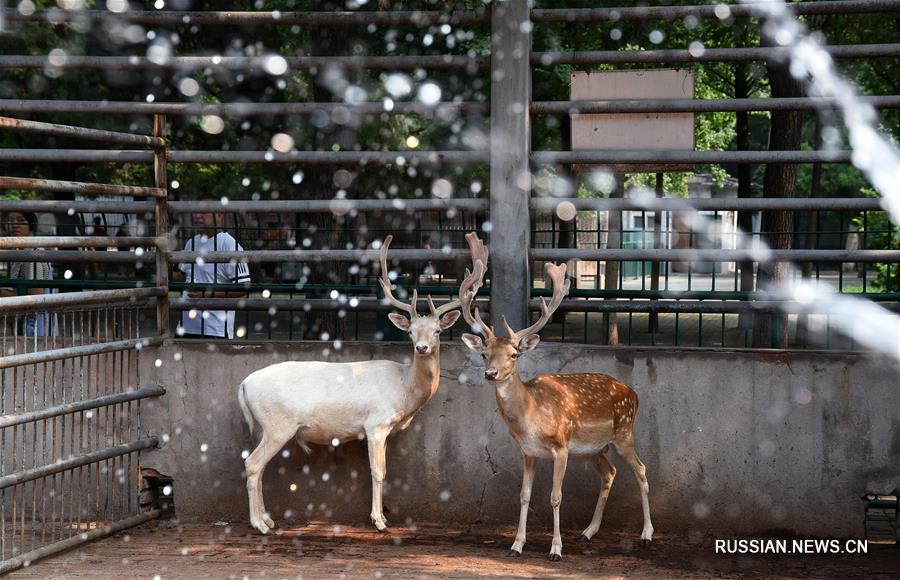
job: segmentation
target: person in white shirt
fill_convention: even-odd
[[[203,262],[199,264],[195,262],[178,264],[173,280],[199,284],[248,284],[251,280],[248,265],[244,263],[213,263]],[[196,212],[191,215],[197,232],[186,244],[183,250],[200,252],[223,251],[243,251],[241,245],[227,232],[222,231],[223,220],[221,214]],[[235,312],[220,310],[191,310],[183,312],[177,335],[185,337],[213,337],[233,339]],[[209,289],[185,291],[182,297],[231,298],[246,296],[246,292],[240,290],[226,291]],[[211,197],[205,197],[200,200],[215,200]]]

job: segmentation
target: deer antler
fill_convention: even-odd
[[[379,281],[385,296],[392,306],[409,314],[412,316],[416,316],[417,296],[417,291],[413,290],[412,302],[408,304],[396,298],[392,292],[392,285],[388,273],[387,256],[389,247],[393,239],[392,235],[388,235],[382,244],[380,253],[381,271],[381,277]]]
[[[472,312],[472,304],[478,291],[482,285],[488,259],[488,250],[473,231],[465,236],[469,244],[473,263],[473,271],[466,269],[465,276],[459,288],[459,300],[463,317],[474,330],[487,338],[493,337],[494,333],[492,328],[483,322],[477,307]]]
[[[488,260],[488,251],[481,240],[477,236],[474,232],[470,232],[466,237],[472,258],[473,268],[475,270],[475,264],[480,260],[486,270]],[[427,297],[429,306],[433,315],[439,317],[445,313],[460,307],[463,302],[458,298],[435,309],[430,295]],[[468,269],[466,271],[466,279],[468,279],[471,275]],[[481,285],[479,280],[479,287]]]
[[[553,292],[549,306],[543,297],[541,297],[541,305],[542,313],[540,318],[537,322],[525,329],[515,332],[511,329],[503,317],[503,323],[506,328],[510,338],[517,342],[525,337],[538,332],[549,322],[554,312],[559,306],[562,300],[567,294],[569,290],[570,282],[565,276],[566,272],[566,264],[555,265],[555,264],[548,262],[546,268],[549,274],[553,284]]]

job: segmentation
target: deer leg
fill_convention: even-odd
[[[386,446],[388,431],[379,429],[367,433],[370,468],[372,479],[372,510],[370,516],[373,523],[379,531],[386,531],[387,523],[383,515],[382,498],[382,492],[383,482],[386,475]]]
[[[261,441],[256,448],[245,460],[245,468],[247,476],[247,484],[251,525],[265,535],[274,526],[274,522],[265,510],[262,489],[262,475],[268,463],[295,433],[289,433],[264,431]]]
[[[508,555],[510,557],[517,557],[521,556],[526,539],[526,529],[528,510],[530,502],[532,487],[535,471],[536,458],[523,454],[523,479],[520,494],[520,515],[517,533],[515,540]]]
[[[562,541],[560,531],[560,519],[559,510],[561,502],[562,490],[562,485],[566,470],[568,455],[568,450],[565,446],[560,449],[554,450],[554,462],[553,483],[550,502],[553,510],[554,526],[554,533],[549,558],[552,562],[561,560]]]
[[[635,451],[632,436],[630,434],[627,438],[613,443],[618,454],[631,466],[640,487],[643,515],[643,528],[641,536],[641,545],[648,545],[652,541],[653,527],[651,521],[649,505],[649,484],[646,475],[646,468],[637,455]]]
[[[602,484],[601,489],[595,510],[591,521],[589,525],[582,533],[577,541],[586,541],[591,539],[597,532],[600,526],[605,504],[608,498],[616,473],[616,468],[608,461],[608,450],[606,450],[588,460],[602,478]]]

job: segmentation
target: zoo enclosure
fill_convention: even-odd
[[[633,339],[658,344],[679,344],[678,324],[695,326],[697,345],[748,346],[746,326],[735,339],[725,336],[737,313],[781,311],[781,305],[762,292],[739,289],[740,272],[759,263],[750,248],[707,247],[689,231],[689,246],[677,248],[657,244],[680,232],[653,230],[648,204],[631,200],[538,197],[514,179],[539,167],[577,164],[818,163],[848,163],[849,151],[530,151],[529,116],[649,112],[708,112],[811,109],[834,106],[828,100],[803,98],[609,101],[533,101],[530,97],[534,67],[745,62],[780,57],[782,49],[747,47],[706,49],[701,56],[686,50],[539,52],[531,50],[532,26],[510,27],[510,23],[530,22],[539,27],[568,22],[718,18],[715,6],[529,10],[524,2],[509,2],[475,14],[448,14],[433,12],[302,13],[103,12],[38,11],[28,16],[7,10],[7,21],[122,21],[155,24],[191,23],[200,27],[252,22],[276,26],[335,25],[490,26],[493,58],[483,55],[353,56],[285,56],[288,69],[382,70],[449,69],[491,74],[491,102],[394,103],[389,111],[382,103],[96,103],[84,101],[5,101],[1,106],[10,113],[67,113],[252,116],[333,114],[342,108],[356,115],[490,116],[490,147],[480,150],[407,151],[168,151],[166,163],[248,163],[365,166],[385,164],[415,167],[458,165],[488,166],[490,172],[489,197],[415,200],[230,201],[227,206],[211,202],[170,201],[166,213],[182,219],[199,208],[243,216],[269,211],[279,215],[329,212],[343,218],[390,212],[436,218],[451,247],[461,247],[461,233],[493,215],[489,235],[492,257],[493,308],[521,326],[538,303],[528,297],[546,292],[538,280],[543,260],[595,262],[597,271],[614,264],[604,286],[577,287],[561,309],[570,312],[545,331],[554,338],[587,342],[615,342],[607,329],[617,313],[627,315],[627,342],[631,343],[635,317],[650,322],[648,332]],[[307,312],[291,308],[300,304],[352,320],[338,338],[360,338],[360,328],[374,324],[373,312],[385,309],[375,295],[374,272],[363,269],[346,284],[302,285],[294,278],[250,285],[247,299],[177,299],[170,306],[177,310],[216,306],[242,309],[246,337],[302,338]],[[844,264],[860,264],[863,294],[889,305],[896,303],[897,292],[872,293],[866,288],[868,264],[887,264],[888,281],[897,275],[898,252],[893,230],[875,233],[888,236],[888,250],[868,250],[864,233],[861,250],[818,249],[819,239],[830,234],[846,238],[851,217],[861,211],[863,220],[882,209],[874,199],[846,199],[781,199],[661,200],[656,208],[670,224],[676,211],[695,209],[713,213],[787,210],[806,213],[810,224],[835,211],[840,222],[836,232],[817,227],[812,235],[798,227],[793,235],[815,237],[813,248],[776,252],[772,259],[813,263],[815,272],[837,265],[837,283],[843,287]],[[48,64],[59,68],[147,68],[155,70],[254,70],[266,65],[259,57],[174,56],[161,63],[142,57],[84,56]],[[460,250],[396,250],[394,254],[415,272],[405,285],[436,294],[452,294],[456,266],[440,267],[440,263],[460,259]],[[202,258],[211,262],[239,259],[261,264],[371,261],[374,250],[313,250],[284,246],[276,250],[248,249],[238,257],[215,252]],[[152,152],[88,150],[4,150],[0,160],[26,159],[53,162],[146,162]],[[561,229],[552,213],[565,200],[597,224],[582,247],[560,248]],[[799,14],[895,13],[898,8],[893,2],[800,2],[791,6]],[[92,253],[76,258],[102,262],[159,263],[197,260],[196,253],[175,251],[173,242],[166,252]],[[66,210],[139,215],[156,207],[150,202],[75,202],[66,203]],[[900,44],[829,46],[834,58],[897,58]],[[693,264],[732,264],[727,277],[712,275],[708,286],[692,287]],[[4,68],[49,66],[44,57],[6,55],[0,61]],[[687,288],[669,287],[668,273],[675,262],[687,263]],[[676,330],[667,343],[651,316],[670,312]],[[53,210],[52,202],[2,202],[0,209]],[[641,212],[641,232],[626,232],[620,220],[622,211]],[[899,108],[900,95],[865,97],[876,108]],[[428,286],[419,275],[430,263],[449,275]],[[650,263],[661,263],[662,288],[645,275]],[[751,17],[751,6],[729,6],[729,18]],[[709,326],[722,327],[720,336],[704,342],[704,313]],[[640,287],[627,287],[624,272],[638,268]],[[628,233],[638,233],[639,247],[621,248]],[[31,253],[29,258],[69,259],[58,253]],[[834,346],[828,331],[825,344],[794,341],[797,346]],[[521,247],[532,247],[529,263],[521,260]],[[284,320],[273,335],[271,323],[281,315]],[[27,256],[7,250],[0,259]],[[407,245],[423,246],[421,233]],[[276,300],[254,298],[260,290]],[[550,215],[549,231],[540,224]],[[344,228],[360,222],[347,219]],[[184,286],[159,284],[176,290]]]
[[[229,307],[248,312],[259,312],[270,321],[279,314],[321,310],[355,316],[358,339],[361,314],[387,310],[374,293],[372,273],[360,275],[355,285],[315,288],[263,283],[247,292],[273,289],[275,298],[169,300],[169,271],[171,262],[195,262],[201,255],[177,250],[167,219],[195,212],[362,215],[379,212],[434,216],[451,221],[449,245],[460,248],[462,234],[490,216],[492,314],[505,314],[514,326],[522,326],[538,304],[530,297],[547,291],[533,284],[543,261],[576,260],[604,263],[691,262],[759,263],[751,248],[622,248],[623,227],[595,227],[594,247],[559,248],[559,229],[553,220],[548,233],[533,216],[552,215],[564,200],[580,211],[611,216],[623,211],[646,212],[783,210],[825,212],[881,212],[877,201],[869,199],[819,199],[657,200],[549,198],[536,196],[516,178],[537,166],[568,164],[751,163],[848,163],[849,153],[825,151],[530,151],[529,115],[686,111],[693,112],[814,108],[834,104],[814,99],[759,99],[545,102],[530,99],[532,66],[703,62],[764,59],[778,51],[759,48],[709,49],[701,59],[686,51],[532,52],[529,21],[538,24],[570,20],[659,19],[715,15],[713,6],[529,11],[525,1],[493,5],[491,14],[393,13],[319,14],[223,13],[186,15],[203,26],[254,19],[280,25],[346,24],[491,24],[493,56],[379,57],[290,57],[285,60],[294,68],[328,65],[387,70],[427,67],[485,70],[491,73],[491,102],[446,102],[433,107],[399,102],[388,112],[380,102],[352,106],[354,113],[491,115],[490,148],[474,151],[289,151],[168,151],[164,115],[309,115],[348,106],[344,103],[241,103],[219,104],[3,101],[0,108],[9,114],[72,113],[154,115],[153,137],[6,118],[0,124],[9,129],[143,147],[150,150],[2,150],[0,161],[154,163],[153,187],[67,182],[19,177],[0,177],[0,187],[97,195],[121,195],[145,201],[0,201],[0,210],[139,214],[154,232],[153,236],[60,236],[1,240],[0,261],[49,261],[54,263],[153,264],[154,277],[140,282],[144,287],[13,298],[0,301],[4,329],[0,367],[0,451],[0,545],[1,572],[65,548],[158,517],[158,510],[142,510],[137,495],[141,451],[159,443],[141,430],[140,400],[164,394],[160,387],[143,385],[137,371],[141,348],[159,344],[170,332],[170,310]],[[168,163],[401,164],[415,166],[458,164],[487,166],[490,170],[489,197],[397,200],[383,199],[198,202],[169,200]],[[723,347],[727,314],[808,310],[771,301],[765,294],[738,291],[736,278],[734,290],[711,289],[647,289],[642,274],[640,290],[624,289],[621,267],[618,287],[577,289],[560,309],[584,316],[580,340],[588,341],[589,314],[627,313],[630,339],[633,316],[645,313],[673,313],[677,334],[678,316],[721,317]],[[284,249],[204,254],[202,260],[219,263],[237,259],[257,264],[334,262],[365,265],[377,259],[375,249]],[[71,57],[55,67],[254,68],[263,64],[255,58],[175,57],[163,65],[138,58]],[[868,250],[812,249],[775,252],[771,259],[830,264],[900,263],[900,250]],[[800,13],[897,12],[896,2],[802,2],[793,8]],[[397,249],[391,255],[421,271],[430,263],[466,261],[461,249]],[[830,47],[837,58],[897,57],[900,44]],[[156,23],[181,21],[185,14],[164,12],[128,14],[86,13],[89,19],[119,18]],[[0,67],[47,67],[46,57],[0,56]],[[417,274],[406,286],[452,295],[452,284],[422,284]],[[873,107],[900,108],[900,95],[868,97]],[[556,337],[572,340],[572,315],[561,318]],[[7,10],[7,21],[51,19],[47,12],[26,16]],[[873,296],[896,309],[896,293]],[[113,246],[129,249],[117,252],[70,251]],[[733,17],[749,16],[749,7],[732,6]],[[155,311],[155,325],[146,321],[146,311]],[[529,261],[522,260],[522,248],[531,248]],[[54,11],[54,19],[72,16]]]

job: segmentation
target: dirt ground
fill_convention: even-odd
[[[253,578],[420,578],[424,577],[575,578],[707,578],[711,577],[900,578],[900,546],[870,546],[867,555],[769,555],[735,556],[715,555],[713,537],[687,537],[658,533],[650,547],[640,547],[638,534],[617,533],[603,530],[589,543],[575,543],[578,532],[571,530],[564,535],[563,561],[554,563],[547,560],[552,535],[539,525],[532,526],[522,558],[506,558],[515,531],[513,526],[446,526],[435,524],[393,527],[384,535],[367,526],[313,522],[304,527],[280,530],[264,539],[243,522],[231,525],[221,522],[217,525],[201,524],[166,526],[153,523],[34,564],[10,575],[10,579],[39,578]]]

